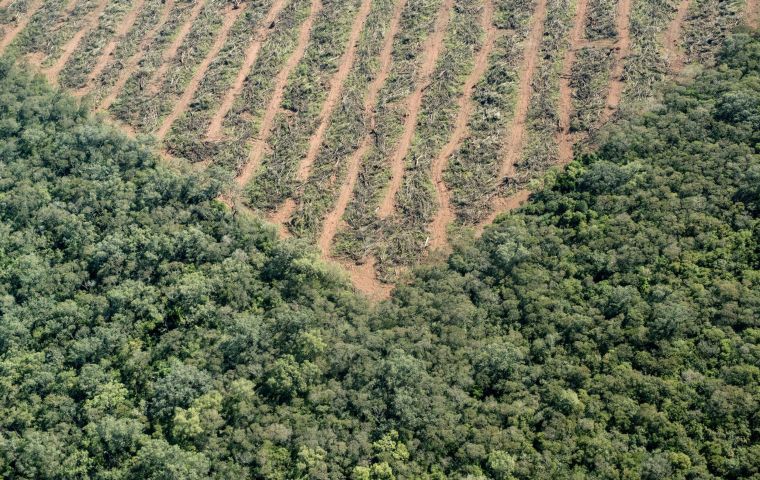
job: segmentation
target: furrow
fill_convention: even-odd
[[[573,152],[573,137],[571,131],[571,118],[573,107],[573,90],[571,84],[573,67],[575,63],[578,46],[582,40],[588,4],[587,0],[577,0],[573,26],[570,33],[569,44],[564,56],[562,70],[559,83],[559,100],[558,111],[559,125],[558,144],[559,148],[558,159],[561,165],[567,164],[572,160]]]
[[[440,53],[443,48],[443,42],[453,6],[455,0],[445,0],[441,5],[437,14],[434,30],[428,39],[423,55],[423,61],[421,65],[416,88],[408,98],[406,102],[407,112],[402,135],[397,148],[391,160],[391,179],[378,211],[379,218],[385,218],[392,214],[395,206],[395,198],[402,184],[405,167],[404,161],[412,143],[424,92],[430,81],[430,77],[434,70]]]
[[[265,152],[268,139],[271,133],[275,117],[280,108],[289,76],[303,57],[307,47],[314,22],[322,6],[321,0],[312,0],[310,14],[301,27],[296,48],[281,71],[277,76],[274,92],[263,116],[258,138],[254,140],[253,146],[247,162],[236,179],[238,185],[243,186],[248,183],[257,169]]]
[[[0,54],[4,53],[5,49],[10,45],[17,36],[28,24],[32,17],[42,6],[42,0],[33,0],[30,4],[28,10],[21,16],[16,25],[9,29],[9,30],[0,42]],[[0,8],[6,8],[10,1],[5,1],[6,5]]]
[[[222,125],[227,114],[242,91],[247,77],[257,60],[263,44],[267,39],[270,31],[271,31],[277,18],[285,6],[286,0],[276,0],[269,11],[262,24],[254,36],[254,40],[250,45],[246,53],[244,61],[231,88],[225,95],[224,99],[219,108],[211,120],[207,132],[207,138],[211,140],[216,140],[221,137]]]
[[[609,90],[605,109],[602,115],[602,121],[606,122],[616,113],[621,100],[624,86],[624,81],[623,76],[625,69],[625,59],[629,54],[631,42],[630,35],[630,22],[631,0],[620,0],[617,13],[616,24],[618,35],[618,39],[616,47],[616,55],[611,73],[610,79]]]
[[[171,12],[174,7],[175,0],[166,0],[158,22],[154,28],[150,30],[143,40],[140,43],[137,51],[128,61],[124,68],[119,75],[109,94],[104,98],[98,107],[98,110],[107,110],[113,103],[121,92],[129,79],[135,72],[144,56],[147,49],[152,45],[154,40],[161,31],[168,20]]]
[[[65,66],[70,57],[76,50],[80,42],[88,32],[97,27],[100,18],[107,6],[109,0],[101,0],[83,28],[76,33],[73,38],[69,40],[64,47],[60,58],[49,68],[44,72],[51,83],[56,84],[58,76],[61,71]]]
[[[117,45],[128,33],[134,24],[144,4],[144,0],[137,0],[135,4],[132,8],[115,33],[115,38],[109,41],[101,53],[97,61],[95,66],[88,76],[85,86],[75,93],[80,96],[87,94],[90,90],[95,79],[100,75],[107,65]]]
[[[463,92],[458,103],[458,111],[454,130],[449,141],[432,163],[431,172],[438,199],[438,210],[430,227],[430,249],[437,249],[446,248],[448,244],[447,235],[447,226],[454,221],[455,215],[451,206],[451,195],[444,179],[444,171],[450,158],[459,146],[467,134],[469,121],[473,111],[472,95],[477,84],[483,77],[487,70],[489,56],[493,50],[498,32],[492,23],[494,10],[492,0],[485,0],[483,5],[482,26],[485,33],[485,40],[475,60],[475,64],[463,87]]]
[[[239,15],[245,11],[247,4],[243,4],[237,8],[228,5],[228,10],[225,14],[224,21],[219,33],[216,38],[213,45],[202,62],[196,70],[192,78],[181,96],[171,112],[165,119],[156,133],[156,137],[161,140],[165,137],[175,120],[187,109],[195,94],[206,72],[211,64],[223,47],[231,29]]]

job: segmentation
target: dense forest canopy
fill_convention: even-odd
[[[56,479],[152,479],[255,478],[259,479],[544,478],[664,479],[758,478],[760,467],[760,38],[740,33],[729,40],[716,67],[689,84],[668,89],[659,108],[604,133],[597,151],[548,176],[527,207],[504,217],[478,241],[460,244],[444,265],[423,268],[387,302],[373,306],[352,292],[340,274],[324,266],[304,244],[277,241],[274,230],[250,219],[233,216],[216,198],[223,185],[202,174],[177,173],[161,165],[147,146],[124,137],[60,93],[6,63],[0,66],[0,471],[3,478]]]

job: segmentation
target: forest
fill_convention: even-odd
[[[177,171],[160,159],[147,138],[132,139],[72,97],[6,60],[0,63],[0,477],[19,479],[423,479],[760,479],[760,35],[741,32],[727,38],[714,67],[667,87],[649,113],[627,116],[597,133],[595,150],[543,176],[526,206],[498,218],[479,238],[459,238],[447,259],[416,268],[386,302],[373,303],[355,292],[344,273],[329,264],[304,239],[279,240],[277,228],[220,202],[225,179],[191,168]]]
[[[162,158],[174,163],[186,163],[226,182],[223,199],[237,210],[251,212],[279,226],[280,237],[296,237],[317,245],[323,258],[343,265],[363,292],[382,298],[406,272],[437,251],[448,251],[461,234],[491,223],[496,216],[522,203],[548,169],[572,161],[573,149],[626,112],[650,108],[663,82],[714,64],[716,50],[738,25],[759,28],[759,0],[0,0],[0,54],[13,58],[81,100],[131,136],[151,135]]]

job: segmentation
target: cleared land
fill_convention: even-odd
[[[132,133],[154,133],[164,157],[219,169],[234,179],[224,203],[264,215],[278,223],[282,233],[312,240],[325,257],[358,266],[348,269],[365,291],[382,296],[388,292],[375,276],[390,280],[398,269],[415,262],[429,250],[448,248],[448,232],[466,226],[477,230],[528,199],[527,184],[552,166],[568,163],[577,144],[586,142],[626,104],[646,103],[666,75],[676,75],[690,62],[708,62],[720,37],[741,22],[757,27],[758,0],[743,1],[741,8],[729,8],[717,0],[671,0],[659,3],[624,0],[428,0],[275,0],[261,1],[203,0],[3,0],[0,4],[0,52],[35,64],[53,82],[88,100]]]

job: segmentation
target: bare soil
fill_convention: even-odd
[[[88,22],[67,42],[63,48],[62,54],[59,58],[45,73],[48,79],[51,84],[57,84],[57,80],[60,73],[70,58],[76,50],[84,36],[98,25],[100,17],[103,13],[108,3],[108,0],[101,0],[94,11],[88,15]]]
[[[573,137],[570,130],[570,123],[572,111],[572,89],[570,85],[572,70],[576,58],[577,46],[581,42],[584,30],[588,1],[584,0],[578,0],[572,28],[569,37],[569,45],[564,56],[562,70],[559,83],[559,102],[558,106],[559,128],[558,142],[559,150],[559,163],[563,165],[569,163],[573,156]]]
[[[103,49],[93,69],[88,76],[85,86],[77,91],[75,95],[81,96],[87,94],[93,86],[93,83],[106,67],[119,41],[123,39],[131,29],[139,14],[141,9],[144,4],[144,0],[137,0],[116,31],[114,36]]]
[[[492,23],[494,11],[492,0],[484,0],[481,24],[485,32],[485,39],[476,56],[474,66],[463,87],[463,92],[458,102],[458,112],[453,132],[447,144],[433,162],[431,168],[432,179],[437,192],[439,207],[430,227],[430,248],[434,250],[448,248],[447,226],[456,219],[450,203],[450,194],[443,177],[444,172],[449,160],[468,133],[468,123],[473,112],[472,95],[474,88],[483,77],[488,67],[488,60],[494,46],[498,31]]]
[[[663,42],[666,52],[666,56],[670,63],[670,67],[673,72],[677,74],[683,69],[684,63],[684,53],[680,45],[682,28],[684,22],[688,13],[690,0],[682,0],[679,5],[675,16],[665,32]]]
[[[444,0],[438,10],[434,30],[426,40],[416,88],[406,100],[407,112],[403,132],[395,153],[391,160],[391,180],[378,210],[379,218],[385,218],[393,213],[395,206],[395,198],[402,184],[405,170],[405,159],[413,140],[419,114],[425,89],[428,85],[444,43],[445,34],[454,4],[454,0]]]
[[[210,65],[218,56],[226,41],[230,31],[238,17],[246,10],[247,4],[243,4],[235,9],[231,4],[227,8],[222,26],[211,48],[202,62],[196,70],[188,85],[174,107],[172,111],[166,118],[156,133],[156,137],[161,140],[166,136],[172,125],[186,110],[192,101]]]
[[[359,174],[362,159],[369,149],[371,142],[371,136],[369,133],[364,136],[358,149],[352,154],[348,163],[348,170],[344,181],[341,187],[335,207],[326,217],[323,224],[323,229],[318,242],[320,250],[325,257],[330,257],[330,246],[350,200]],[[394,10],[392,19],[381,50],[379,62],[380,66],[379,70],[369,87],[364,105],[365,113],[368,117],[370,126],[369,131],[374,129],[376,122],[376,116],[374,111],[376,107],[379,93],[386,82],[392,65],[392,54],[394,38],[398,32],[402,13],[406,5],[407,0],[398,0]]]
[[[2,54],[5,50],[13,41],[17,36],[28,24],[32,17],[42,6],[42,0],[33,0],[29,5],[27,10],[19,19],[17,24],[9,29],[0,42],[0,54]],[[7,8],[11,1],[6,0],[0,8]]]
[[[257,60],[262,46],[272,29],[270,26],[273,25],[285,5],[286,0],[275,0],[267,15],[263,21],[261,26],[255,34],[252,42],[246,52],[245,59],[231,88],[226,94],[218,110],[212,118],[207,133],[208,140],[217,140],[221,139],[222,124],[227,114],[232,107],[235,100],[241,92],[244,86],[247,77]]]
[[[267,142],[270,135],[276,115],[280,108],[289,76],[304,56],[308,44],[315,19],[322,7],[321,0],[312,0],[310,14],[301,26],[296,47],[281,71],[277,75],[273,94],[263,116],[259,136],[253,143],[253,147],[247,162],[236,179],[238,185],[243,186],[249,182],[259,165],[267,147]]]
[[[517,98],[509,136],[507,140],[504,157],[500,172],[500,179],[511,175],[514,166],[522,151],[526,120],[532,94],[532,81],[535,73],[537,61],[545,26],[544,25],[547,14],[547,0],[538,0],[532,19],[531,29],[525,41],[523,58],[523,62],[519,74],[520,79]],[[497,206],[493,204],[492,209]]]
[[[108,94],[99,105],[98,110],[107,110],[117,98],[129,79],[137,69],[145,53],[160,32],[166,22],[168,21],[170,13],[174,6],[174,0],[166,0],[158,22],[146,35],[140,43],[136,52],[127,62],[124,68],[120,73],[116,82]]]
[[[297,175],[298,181],[303,182],[307,180],[314,162],[318,153],[333,112],[339,101],[345,82],[349,75],[354,62],[360,36],[371,9],[371,0],[363,0],[360,9],[354,21],[348,42],[348,47],[341,60],[339,68],[332,79],[328,95],[320,114],[321,120],[318,128],[310,140],[308,152],[306,156],[300,164]]]
[[[602,121],[606,122],[616,113],[622,96],[624,85],[623,77],[625,61],[630,52],[630,20],[631,0],[620,0],[617,13],[616,24],[618,35],[616,46],[616,54],[611,74],[607,101],[605,110],[602,114]]]
[[[163,81],[171,62],[177,54],[179,49],[190,32],[192,28],[194,21],[198,17],[205,6],[207,0],[197,0],[189,16],[180,28],[171,44],[167,48],[164,52],[162,64],[159,67],[152,75],[148,88],[152,93],[158,93],[160,82]]]

